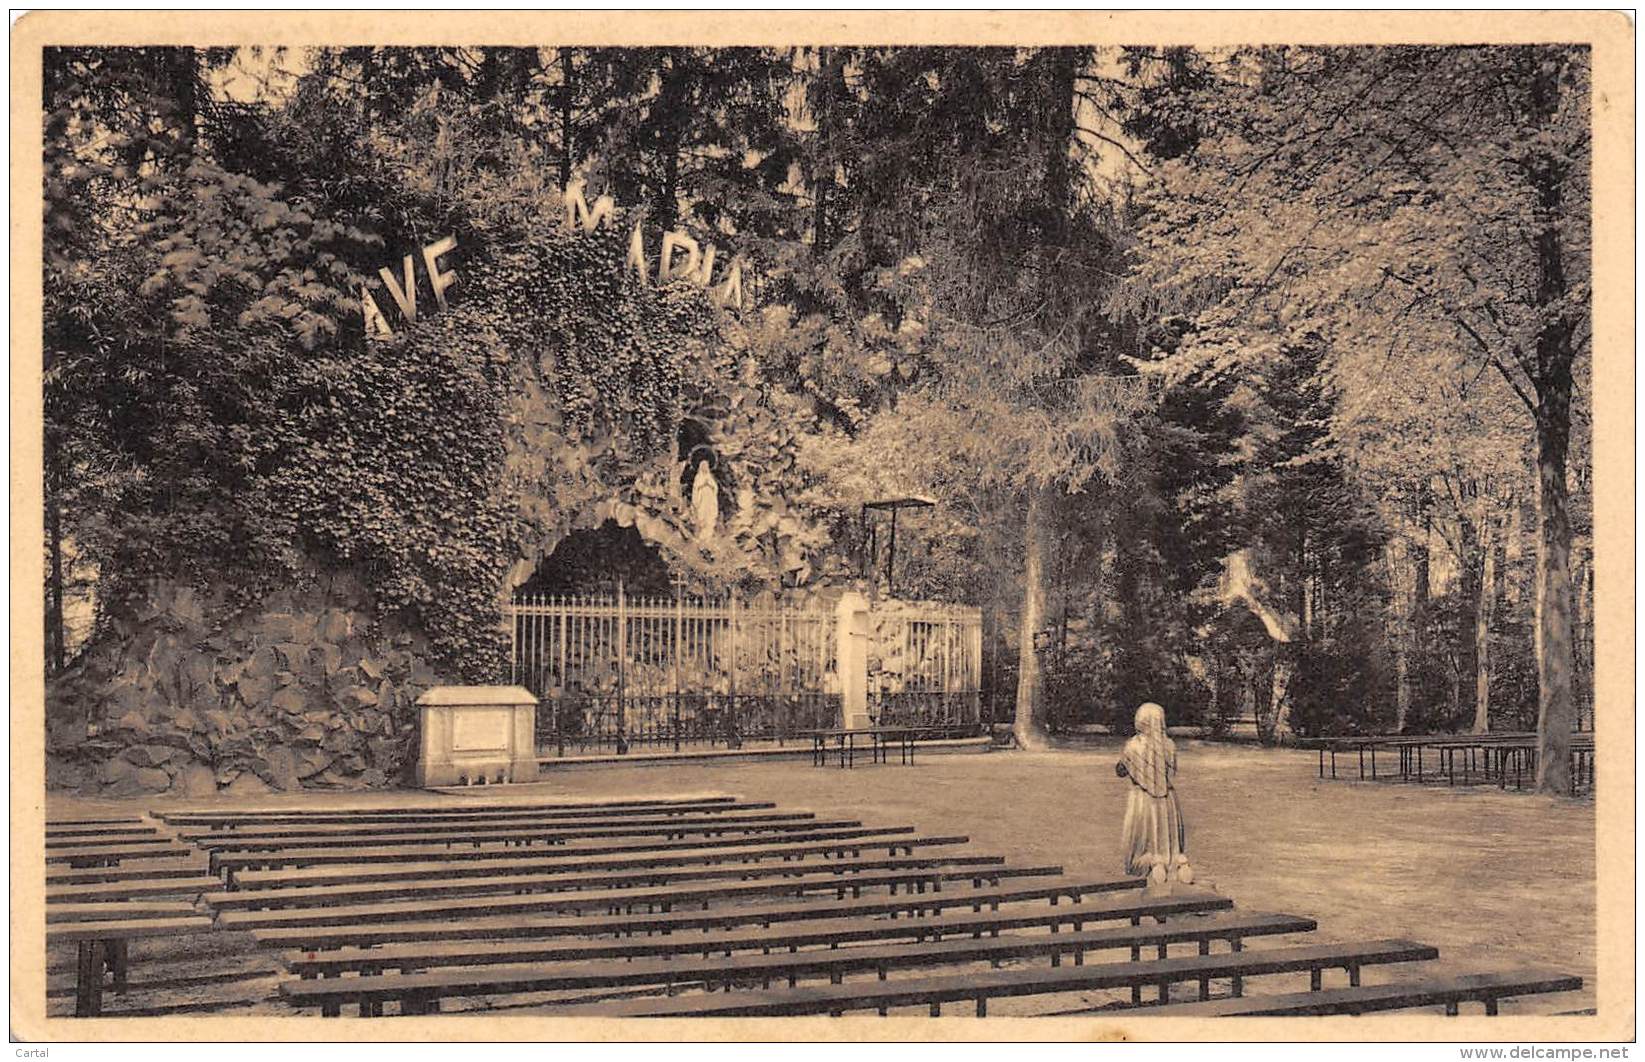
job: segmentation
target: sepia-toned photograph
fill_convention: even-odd
[[[1634,1037],[1633,26],[1622,14],[1314,14],[962,15],[677,13],[354,16],[44,13],[13,22],[12,1025],[27,1039],[725,1039],[1630,1040]]]

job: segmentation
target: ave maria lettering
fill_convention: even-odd
[[[712,287],[717,248],[710,243],[706,248],[680,229],[663,233],[654,279],[657,284],[685,281],[710,290],[710,298],[718,306],[742,307],[742,270],[740,260],[733,258],[722,274],[718,287]],[[571,185],[564,193],[566,227],[591,234],[614,218],[615,204],[610,196],[599,196],[591,207],[586,200],[582,182]],[[394,304],[408,325],[418,320],[417,288],[413,254],[404,255],[398,277],[385,265],[378,273]],[[438,259],[459,247],[455,236],[446,236],[420,249],[429,288],[441,310],[447,308],[446,291],[458,281],[456,270],[442,270]],[[369,287],[361,286],[361,302],[366,338],[386,341],[395,334]],[[654,282],[640,221],[635,221],[623,270],[632,272],[643,286]]]

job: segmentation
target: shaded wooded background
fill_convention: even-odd
[[[1123,723],[1141,699],[1166,703],[1176,724],[1255,716],[1262,734],[1541,728],[1546,788],[1567,789],[1558,741],[1592,716],[1588,53],[1576,47],[1139,49],[803,48],[785,49],[49,49],[45,60],[47,629],[57,717],[134,719],[150,732],[200,689],[228,722],[191,737],[208,763],[254,705],[222,673],[179,682],[188,655],[231,651],[183,643],[133,669],[132,630],[155,621],[155,587],[197,586],[220,615],[338,606],[322,588],[346,574],[345,612],[418,641],[403,665],[485,678],[496,670],[498,587],[530,578],[660,581],[665,570],[716,588],[804,587],[863,578],[866,500],[915,489],[941,502],[900,531],[897,592],[984,608],[995,709],[1031,744],[1049,727]],[[449,233],[459,238],[452,306],[381,344],[364,341],[358,295],[378,269]],[[636,220],[650,236],[677,227],[747,263],[741,311],[717,312],[692,287],[644,287],[620,267]],[[681,489],[686,458],[705,445],[716,455],[726,527],[709,547],[694,545]],[[251,752],[315,725],[297,717],[374,685],[322,665]],[[619,225],[589,238],[562,231],[559,190],[575,180],[619,204]],[[406,712],[404,688],[370,711]]]

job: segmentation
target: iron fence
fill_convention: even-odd
[[[511,680],[538,695],[537,740],[540,755],[562,756],[650,747],[739,746],[748,741],[783,742],[806,730],[836,727],[844,722],[837,614],[828,602],[804,602],[634,598],[618,589],[612,596],[519,596],[508,611],[512,642]],[[872,612],[866,661],[867,708],[873,723],[966,729],[980,726],[980,616],[975,609],[901,603]]]
[[[980,686],[981,662],[981,618],[978,610],[941,605],[896,602],[871,614],[870,654],[868,660],[868,712],[875,725],[913,725],[968,731],[978,729],[983,723]]]
[[[832,613],[818,608],[776,603],[753,607],[736,601],[631,598],[620,592],[611,596],[533,597],[517,599],[512,608],[513,652],[512,678],[542,699],[538,714],[538,749],[558,755],[607,749],[624,752],[637,745],[681,747],[690,744],[738,746],[747,739],[785,740],[799,730],[837,725],[840,713]]]

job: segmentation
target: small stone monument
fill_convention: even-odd
[[[535,734],[536,697],[522,686],[442,686],[429,689],[417,702],[420,710],[420,749],[415,780],[422,787],[535,781],[537,777]]]

